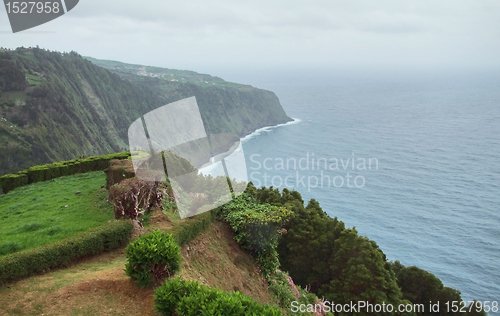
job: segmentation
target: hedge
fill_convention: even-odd
[[[180,225],[175,226],[169,231],[174,237],[177,243],[181,246],[185,244],[194,238],[200,233],[206,230],[214,219],[216,218],[214,210],[200,214],[185,220],[185,222]]]
[[[49,180],[63,176],[94,171],[107,169],[112,159],[128,159],[130,156],[130,152],[123,152],[121,153],[111,154],[99,156],[92,156],[87,158],[77,159],[32,167],[27,170],[20,171],[16,174],[8,174],[0,177],[0,186],[5,194],[13,190],[18,187],[33,183]]]
[[[163,316],[180,315],[188,316],[207,315],[223,315],[246,316],[278,316],[282,315],[280,311],[277,307],[269,305],[262,305],[253,300],[249,297],[238,292],[233,292],[229,293],[215,288],[212,288],[202,285],[195,281],[183,281],[180,277],[176,277],[167,281],[156,289],[154,296],[155,308],[158,313]]]
[[[114,159],[109,162],[109,166],[103,171],[106,173],[106,188],[108,189],[114,185],[126,179],[129,179],[135,177],[135,172],[134,167],[132,161],[128,160],[118,160]]]
[[[4,194],[14,189],[15,188],[23,186],[29,184],[28,177],[29,176],[25,173],[19,173],[14,175],[12,174],[5,175],[1,177],[0,178],[0,187],[1,187]]]
[[[126,244],[131,238],[133,230],[133,224],[129,221],[116,221],[100,226],[54,243],[0,257],[0,286],[7,283],[26,277],[49,270],[61,267],[66,266],[73,260],[89,256],[96,255],[109,250],[114,249]]]
[[[4,284],[48,270],[54,269],[65,266],[73,260],[84,257],[99,254],[105,251],[113,249],[126,244],[130,240],[133,230],[133,226],[130,221],[119,220],[87,231],[60,241],[32,249],[27,250],[10,254],[0,258],[0,287]],[[172,228],[170,232],[178,244],[182,246],[194,238],[200,233],[206,230],[215,218],[215,211],[200,214],[190,219],[186,219],[185,222]]]

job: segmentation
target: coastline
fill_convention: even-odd
[[[246,135],[241,138],[240,137],[240,142],[245,142],[259,135],[263,132],[269,132],[274,129],[283,126],[296,124],[301,122],[302,120],[298,118],[291,118],[291,120],[285,123],[280,123],[276,125],[266,126],[258,129],[253,132]]]
[[[242,150],[242,144],[247,141],[255,137],[260,135],[264,132],[269,132],[275,129],[283,126],[296,124],[301,122],[302,120],[298,118],[291,118],[291,120],[285,123],[280,123],[276,125],[266,126],[258,129],[240,138],[238,142],[233,143],[228,151],[219,154],[212,157],[208,161],[198,168],[198,172],[202,172],[203,169],[209,168],[221,159],[221,157],[229,157],[234,154]],[[234,146],[237,144],[239,146]]]

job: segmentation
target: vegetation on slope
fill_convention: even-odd
[[[290,121],[280,104],[278,99],[273,92],[254,88],[248,85],[244,85],[228,82],[216,77],[191,71],[179,70],[128,64],[112,61],[101,60],[85,57],[97,65],[105,68],[125,79],[137,84],[146,86],[165,98],[165,103],[173,102],[188,97],[195,96],[197,100],[205,127],[209,134],[226,133],[234,133],[240,136],[246,135],[261,127],[274,125]]]
[[[404,267],[398,262],[391,263],[373,241],[358,235],[355,229],[347,229],[339,219],[328,217],[321,209],[318,202],[311,200],[306,207],[299,192],[269,188],[257,189],[250,184],[247,191],[236,200],[214,211],[202,214],[193,219],[180,220],[172,202],[164,199],[165,213],[159,211],[150,218],[150,227],[143,232],[159,229],[173,233],[178,244],[185,244],[182,253],[187,262],[181,268],[181,276],[189,280],[195,280],[200,283],[220,286],[224,283],[223,290],[245,290],[249,283],[244,278],[267,275],[267,282],[261,284],[274,295],[273,301],[283,308],[281,313],[289,313],[291,304],[295,300],[305,304],[315,304],[317,297],[311,296],[299,287],[291,288],[286,276],[279,271],[278,267],[289,272],[298,284],[310,289],[330,301],[342,304],[364,300],[372,304],[422,304],[427,308],[417,313],[395,313],[401,315],[431,315],[426,303],[441,301],[441,308],[446,301],[461,301],[460,292],[444,286],[440,280],[430,273],[415,267]],[[214,235],[218,235],[226,224],[218,223],[215,233],[204,234],[202,239],[186,244],[209,225],[215,214],[228,221],[228,225],[235,231],[233,239],[249,251],[246,255],[233,254],[235,247],[228,241],[214,243]],[[238,270],[237,274],[243,272],[243,278],[232,274],[236,266],[243,266],[253,261],[259,262],[258,268]],[[14,196],[21,189],[32,187],[28,186],[13,191],[5,197]],[[47,185],[65,177],[38,184]],[[443,309],[441,315],[456,315]],[[222,292],[199,294],[220,296]],[[222,301],[229,302],[234,298],[230,295]],[[243,258],[252,254],[256,259]],[[372,313],[359,311],[365,316]],[[471,312],[467,315],[485,314]],[[2,290],[0,295],[11,292]],[[41,311],[49,308],[44,305]],[[231,278],[222,282],[226,276]],[[94,313],[103,311],[93,309]],[[243,281],[238,285],[238,279]]]
[[[430,316],[436,312],[429,309],[429,303],[439,303],[439,315],[485,315],[484,311],[478,311],[474,302],[468,304],[463,302],[459,291],[444,286],[442,282],[432,274],[416,267],[406,267],[398,262],[388,262],[383,252],[374,241],[359,235],[355,229],[346,228],[343,222],[328,216],[313,198],[306,206],[299,192],[264,187],[257,189],[250,182],[245,193],[234,200],[210,212],[201,214],[191,219],[181,220],[172,199],[168,198],[161,201],[165,212],[158,210],[146,221],[151,224],[143,233],[157,229],[173,234],[169,242],[185,246],[181,250],[188,264],[181,264],[181,276],[185,279],[197,282],[193,293],[189,294],[190,299],[180,299],[174,302],[165,301],[177,310],[196,314],[204,306],[200,302],[210,303],[210,308],[222,307],[237,310],[257,309],[261,308],[252,301],[232,291],[244,291],[249,283],[236,281],[251,277],[265,278],[264,283],[260,282],[271,297],[271,302],[281,307],[281,313],[290,314],[293,301],[313,307],[319,302],[314,293],[335,304],[348,305],[362,301],[372,305],[421,306],[417,311],[401,311],[377,313],[387,315],[409,315]],[[224,228],[231,228],[233,240],[248,252],[244,255],[232,256],[233,248],[240,250],[236,243],[215,241],[213,235],[219,235]],[[16,197],[21,190],[83,176],[64,177],[16,189],[5,196],[0,201],[15,201],[4,198]],[[216,222],[216,234],[206,233],[202,239],[192,240],[210,226],[216,216],[227,223]],[[199,284],[205,284],[223,287],[222,283],[226,284],[224,290],[230,293],[211,290]],[[452,305],[459,301],[458,307],[464,307],[464,312],[446,308],[446,304]],[[142,272],[132,273],[128,264],[129,274],[135,278],[152,270],[148,267]],[[252,262],[258,262],[254,269],[240,269]],[[357,312],[362,315],[374,315],[366,308]],[[159,185],[166,195],[170,194],[168,186]],[[0,295],[6,294],[12,297],[9,291],[1,290]],[[230,274],[243,272],[244,277]],[[244,304],[237,304],[238,299],[244,300]],[[337,312],[338,316],[352,313]],[[233,266],[240,266],[236,273]],[[272,313],[279,313],[273,306]],[[106,312],[93,309],[99,314]],[[18,308],[8,307],[12,312]],[[100,179],[99,183],[103,184],[105,179]],[[161,283],[159,277],[155,285]],[[224,280],[213,281],[219,277]],[[177,265],[171,271],[177,271]],[[41,311],[49,308],[45,305]],[[250,254],[254,259],[248,260]],[[282,273],[280,269],[290,274]]]
[[[126,264],[124,249],[122,248],[77,263],[72,266],[33,277],[0,287],[0,308],[5,315],[97,315],[155,315],[153,298],[154,288],[142,288],[125,274],[124,268]],[[209,221],[208,229],[197,237],[184,243],[181,252],[183,258],[179,275],[185,280],[195,280],[204,285],[229,292],[237,290],[263,304],[275,303],[268,290],[268,284],[259,272],[259,267],[253,258],[233,241],[234,234],[226,224],[218,221]],[[145,227],[143,233],[157,229],[185,236],[189,235],[182,226],[201,223],[199,218],[180,220],[170,208],[164,211],[154,211],[151,216],[149,225]]]
[[[128,128],[132,122],[148,112],[168,103],[196,95],[205,127],[209,133],[231,133],[243,136],[261,127],[285,122],[289,120],[274,93],[245,86],[229,84],[207,86],[204,79],[202,84],[195,84],[193,80],[178,82],[120,72],[115,73],[95,65],[75,52],[65,53],[53,52],[36,48],[0,51],[0,175],[17,171],[36,165],[86,156],[123,151],[128,148]],[[162,72],[158,69],[147,68],[153,72]],[[193,78],[199,75],[192,74]]]
[[[193,71],[185,70],[170,69],[158,67],[154,67],[134,64],[130,64],[117,61],[96,59],[91,57],[84,56],[84,58],[101,67],[109,70],[118,74],[122,77],[132,81],[147,82],[148,78],[156,78],[167,81],[172,82],[189,83],[196,84],[203,87],[215,86],[234,87],[244,87],[245,85],[229,82],[217,77],[206,74],[201,74]]]
[[[127,130],[130,123],[144,113],[161,105],[161,100],[145,87],[138,87],[83,59],[76,53],[58,53],[35,48],[31,50],[23,49],[0,53],[0,60],[21,73],[36,76],[42,80],[39,86],[29,86],[22,90],[18,86],[15,92],[20,96],[14,101],[8,101],[4,95],[0,98],[0,174],[26,169],[31,166],[50,162],[73,159],[78,157],[122,151],[127,147]],[[0,71],[0,77],[8,81],[8,75]]]
[[[398,262],[388,262],[383,252],[374,241],[359,235],[355,229],[346,228],[343,222],[328,216],[321,208],[318,202],[313,199],[305,206],[299,193],[285,189],[281,192],[277,189],[263,187],[259,189],[249,185],[246,192],[261,202],[277,206],[287,206],[295,214],[285,226],[286,232],[280,241],[278,252],[282,269],[289,272],[294,281],[329,301],[333,301],[337,304],[346,304],[363,301],[373,304],[392,304],[396,308],[401,304],[423,304],[421,310],[416,313],[400,313],[404,315],[434,315],[435,313],[429,310],[429,301],[435,302],[439,301],[441,306],[440,315],[485,315],[484,311],[478,312],[474,305],[463,302],[459,291],[444,286],[440,280],[432,274],[416,267],[405,267]],[[446,301],[451,305],[453,301],[459,302],[466,312],[446,310]],[[366,309],[357,313],[361,315],[373,315]],[[385,313],[375,313],[380,316]],[[350,313],[336,313],[341,315]]]

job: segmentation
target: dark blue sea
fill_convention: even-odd
[[[313,198],[319,201],[324,211],[376,242],[390,260],[398,260],[406,266],[416,265],[436,275],[447,286],[460,290],[464,300],[500,301],[500,73],[491,71],[391,71],[303,71],[292,71],[225,75],[225,79],[246,83],[275,92],[288,115],[296,119],[293,123],[260,130],[244,139],[243,143],[249,178],[256,184],[299,190],[306,201]]]

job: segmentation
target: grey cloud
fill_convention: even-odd
[[[2,45],[10,47],[38,45],[51,49],[76,50],[85,55],[149,64],[155,64],[171,67],[186,67],[191,64],[241,63],[265,64],[288,63],[292,64],[311,63],[323,64],[334,63],[348,64],[405,62],[410,63],[472,63],[479,62],[500,65],[500,18],[500,3],[496,0],[334,0],[314,0],[310,1],[286,0],[263,1],[203,0],[180,1],[84,0],[65,16],[35,29],[39,31],[57,31],[57,34],[47,35],[27,34],[16,36],[2,36]]]

